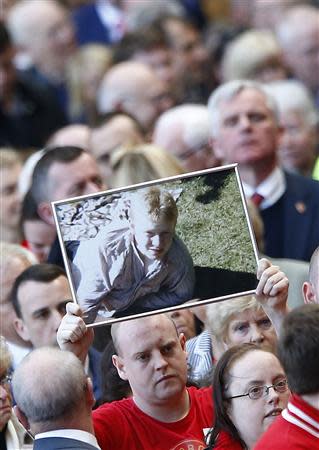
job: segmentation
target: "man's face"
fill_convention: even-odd
[[[1,264],[0,271],[0,314],[1,318],[0,325],[0,334],[4,336],[7,339],[17,343],[21,341],[21,338],[17,334],[13,326],[16,315],[11,302],[9,299],[11,290],[15,280],[23,271],[32,264],[25,259],[22,259],[18,257],[12,257],[10,261],[6,264]]]
[[[280,132],[273,115],[271,111],[268,107],[264,95],[255,89],[245,89],[231,100],[220,103],[219,108],[220,115],[219,126],[216,135],[213,139],[213,146],[216,157],[220,159],[225,163],[238,163],[243,166],[254,166],[257,164],[264,166],[274,166],[276,161],[276,152],[280,136]]]
[[[59,71],[64,69],[65,64],[75,49],[75,36],[73,27],[66,11],[55,2],[45,2],[37,12],[37,30],[36,37],[33,38],[30,47],[30,51],[35,63],[44,66],[51,67]]]
[[[48,178],[50,180],[52,196],[50,201],[58,200],[62,200],[66,198],[95,193],[106,188],[102,180],[96,163],[92,156],[84,152],[79,158],[69,163],[55,162],[51,167],[49,171]]]
[[[173,66],[173,59],[171,49],[163,47],[159,47],[148,51],[141,51],[137,52],[134,56],[134,60],[139,61],[148,65],[152,67],[158,78],[168,85],[172,85],[175,86],[177,80]]]
[[[53,346],[57,345],[56,338],[56,334],[61,321],[66,312],[65,305],[71,298],[71,294],[67,278],[64,276],[60,276],[49,283],[31,281],[27,281],[20,286],[17,293],[21,311],[22,318],[16,319],[15,326],[18,333],[24,340],[30,340],[34,348],[45,346]]]
[[[179,334],[182,333],[185,335],[186,340],[191,338],[195,336],[196,332],[195,317],[193,313],[190,309],[182,309],[166,313],[174,322],[176,327]]]
[[[134,215],[132,223],[132,232],[134,236],[134,241],[137,249],[142,257],[152,261],[162,259],[169,250],[171,245],[175,230],[175,221],[168,221],[162,218],[157,221],[153,221],[150,216],[149,217],[145,211],[144,214],[139,215],[135,214]]]
[[[98,162],[99,166],[105,180],[111,176],[112,171],[110,167],[110,157],[113,150],[122,145],[136,145],[143,142],[143,138],[132,118],[122,115],[118,115],[113,118],[106,124],[96,129],[92,130],[90,141],[90,150]]]
[[[174,20],[167,22],[166,27],[171,41],[173,53],[173,60],[174,68],[177,78],[192,83],[201,82],[206,79],[207,69],[208,53],[204,46],[199,32],[191,26],[185,25]]]
[[[40,264],[46,262],[52,245],[54,241],[56,236],[56,232],[54,228],[41,220],[28,220],[24,222],[23,227],[24,236],[28,242],[28,247],[31,251],[37,258]]]
[[[8,368],[4,367],[0,367],[0,383],[1,381],[0,388],[0,430],[2,431],[5,426],[8,422],[11,416],[12,412],[12,399],[10,391],[10,384],[4,381],[8,371]]]
[[[138,86],[134,94],[123,102],[125,111],[135,117],[145,130],[149,131],[160,114],[174,106],[174,100],[166,84],[153,75],[142,85]]]
[[[291,43],[289,50],[286,51],[285,55],[288,65],[291,69],[294,76],[304,83],[309,89],[314,91],[319,89],[319,79],[318,75],[319,71],[319,14],[318,12],[316,18],[313,19],[312,23],[308,23],[300,24],[296,33],[296,37]]]
[[[187,373],[186,353],[184,349],[185,339],[183,335],[178,337],[174,326],[168,317],[163,315],[130,321],[121,324],[118,333],[119,355],[113,358],[121,378],[129,381],[135,401],[139,407],[152,413],[152,406],[162,405],[175,399],[178,400],[185,389]]]
[[[283,134],[280,142],[278,156],[284,168],[294,171],[307,172],[311,170],[316,157],[317,133],[315,129],[307,124],[301,112],[293,111],[287,111],[286,113],[282,113],[280,119],[283,130]]]
[[[16,77],[16,73],[15,68],[13,63],[14,53],[14,49],[10,46],[3,50],[0,54],[0,98],[1,102],[5,104],[5,102],[12,94]]]
[[[10,168],[4,168],[0,169],[0,224],[6,227],[17,227],[20,218],[21,200],[18,191],[18,180],[21,169],[20,164],[17,164]]]

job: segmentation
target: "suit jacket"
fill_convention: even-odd
[[[282,196],[275,204],[270,207],[260,211],[264,222],[265,232],[265,254],[271,257],[278,258],[288,258],[309,261],[313,252],[319,244],[319,182],[298,175],[285,173],[286,183],[286,190]]]
[[[92,3],[86,4],[75,9],[72,15],[73,22],[75,26],[76,34],[77,41],[79,45],[85,45],[83,44],[93,43],[110,44],[110,40],[109,31],[106,26],[102,23],[100,18],[97,13],[95,3],[96,2]]]
[[[84,450],[82,449],[91,450],[97,450],[97,447],[91,445],[82,441],[76,439],[72,439],[60,437],[46,437],[48,438],[35,439],[34,443],[33,450]]]

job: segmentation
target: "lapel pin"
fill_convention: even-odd
[[[305,203],[301,202],[296,202],[295,205],[296,210],[301,214],[304,214],[307,208],[306,207]]]

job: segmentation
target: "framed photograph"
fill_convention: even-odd
[[[61,247],[74,301],[82,307],[86,324],[94,326],[187,307],[224,300],[237,296],[253,294],[257,285],[256,272],[258,255],[236,164],[112,190],[52,203]]]

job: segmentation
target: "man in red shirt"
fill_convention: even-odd
[[[256,445],[255,450],[276,450],[287,449],[291,450],[298,449],[310,450],[319,449],[319,320],[319,304],[308,304],[295,309],[284,320],[278,347],[278,356],[285,371],[292,394],[286,409],[282,413],[268,429]]]
[[[178,335],[173,322],[168,316],[161,314],[113,324],[112,329],[112,336],[116,352],[113,356],[113,362],[121,378],[129,381],[133,397],[103,405],[93,412],[93,420],[96,437],[102,450],[122,449],[139,450],[186,450],[190,449],[201,450],[205,447],[204,441],[205,431],[211,427],[213,419],[211,388],[186,388],[187,366],[184,334]],[[264,259],[259,262],[257,276],[260,280],[256,290],[258,297],[263,304],[270,303],[273,311],[272,317],[276,329],[285,312],[288,287],[288,281],[284,274]],[[67,315],[63,319],[58,332],[58,343],[62,349],[73,351],[83,362],[94,336],[93,328],[87,328],[82,318],[79,306],[73,303],[67,303]]]

